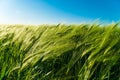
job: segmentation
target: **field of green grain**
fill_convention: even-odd
[[[61,24],[57,25],[43,25],[39,26],[25,25],[0,25],[0,80],[120,80],[120,28],[118,24],[112,24],[103,26],[95,24],[68,25],[64,25]]]

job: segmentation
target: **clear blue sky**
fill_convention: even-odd
[[[0,0],[0,24],[48,24],[65,23],[82,23],[86,22],[88,23],[93,22],[97,20],[99,20],[103,22],[107,22],[118,21],[120,20],[120,0]]]

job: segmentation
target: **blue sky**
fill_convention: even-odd
[[[75,23],[79,24],[80,23],[89,23],[94,22],[100,20],[98,21],[105,22],[111,22],[115,21],[115,22],[120,20],[120,0],[0,0],[0,24],[49,24],[66,23],[71,24]]]

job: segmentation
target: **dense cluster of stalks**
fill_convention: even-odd
[[[48,25],[34,26],[28,25],[30,26],[18,25],[0,25],[0,80],[120,80],[120,27],[116,24],[111,24],[106,26],[102,26],[94,24],[92,25],[88,24],[74,25],[64,25],[58,24],[60,25]]]

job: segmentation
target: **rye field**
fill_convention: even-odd
[[[30,25],[0,25],[0,80],[120,80],[120,26],[117,24],[102,25],[92,24],[69,25],[62,24],[59,24],[57,25],[36,25],[38,26]]]

